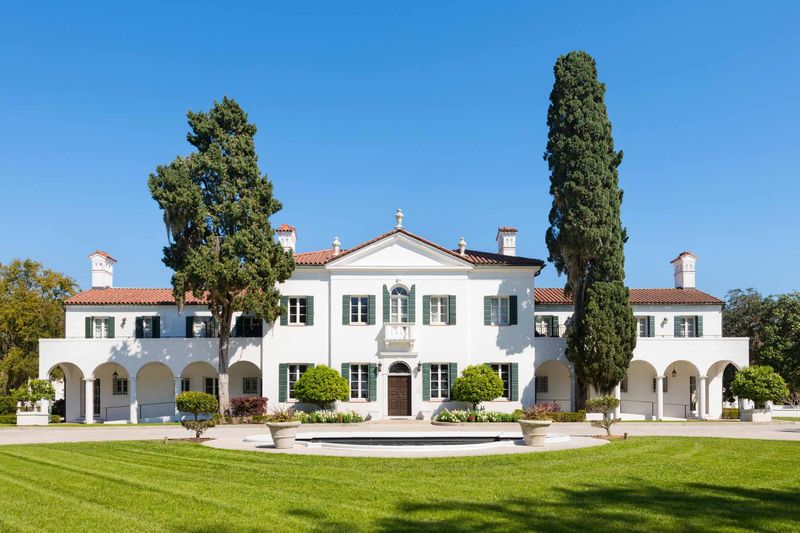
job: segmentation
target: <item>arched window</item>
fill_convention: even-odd
[[[410,374],[411,372],[410,368],[405,362],[400,361],[392,363],[389,369],[389,374]]]
[[[408,293],[407,289],[401,286],[397,286],[392,289],[390,299],[390,323],[408,323]]]

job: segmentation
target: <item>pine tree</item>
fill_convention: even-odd
[[[623,194],[618,185],[618,169],[624,155],[615,149],[604,98],[605,85],[599,82],[595,60],[588,54],[579,50],[559,57],[554,68],[555,78],[548,115],[549,136],[545,158],[551,172],[551,193],[553,200],[546,237],[550,260],[554,263],[559,274],[566,274],[565,294],[573,298],[574,312],[567,331],[567,355],[581,381],[592,384],[600,394],[609,394],[624,377],[636,343],[636,325],[624,280],[624,244],[628,237],[621,223],[620,213]]]
[[[174,271],[172,278],[174,297],[182,308],[186,292],[207,299],[209,307],[220,328],[218,360],[220,413],[225,413],[229,406],[228,381],[228,352],[233,312],[248,311],[269,322],[274,321],[281,312],[278,284],[288,279],[294,267],[293,257],[276,242],[269,218],[283,207],[273,196],[272,182],[259,171],[254,143],[255,125],[248,123],[246,114],[235,101],[226,97],[208,112],[187,113],[190,131],[186,139],[198,150],[185,157],[179,157],[167,165],[159,166],[148,182],[152,195],[163,211],[170,242],[164,249],[163,262]]]

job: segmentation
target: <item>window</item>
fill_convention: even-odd
[[[123,378],[116,377],[112,379],[112,395],[128,395],[128,378]]]
[[[509,325],[509,297],[491,297],[491,325]]]
[[[153,330],[154,332],[153,323],[153,317],[141,317],[142,329],[142,338],[153,338]]]
[[[262,319],[252,316],[240,316],[238,319],[238,329],[237,334],[241,337],[262,337]]]
[[[430,364],[430,399],[449,399],[450,387],[449,364]]]
[[[110,338],[109,331],[109,319],[107,318],[93,317],[94,332],[93,337],[96,338]]]
[[[550,316],[537,316],[535,320],[535,335],[542,337],[547,337],[551,336],[551,329],[552,321]]]
[[[437,324],[444,325],[448,324],[448,319],[449,315],[448,310],[449,299],[448,296],[430,296],[430,324]]]
[[[219,337],[219,324],[214,317],[194,317],[193,326],[193,336],[199,338],[214,338]]]
[[[206,377],[204,381],[205,383],[204,391],[206,394],[210,394],[214,396],[218,397],[218,378]]]
[[[676,322],[676,326],[675,331],[677,337],[693,337],[697,336],[695,327],[696,323],[696,317],[692,316],[685,316],[681,317],[675,317]]]
[[[491,368],[496,372],[497,372],[503,382],[503,395],[499,398],[506,399],[510,398],[510,364],[491,364]]]
[[[628,393],[628,376],[626,375],[620,383],[620,392],[626,394]]]
[[[191,379],[189,378],[181,378],[181,392],[187,392],[191,391]]]
[[[99,417],[101,412],[101,379],[94,379],[93,384],[93,417]]]
[[[396,287],[392,289],[390,299],[390,323],[408,323],[408,291],[403,287]]]
[[[649,337],[648,324],[648,317],[636,317],[637,323],[637,331],[638,337]]]
[[[300,378],[304,374],[308,368],[308,364],[289,364],[288,367],[288,399],[295,399],[294,392],[294,387],[296,383]]]
[[[536,394],[545,394],[549,393],[549,376],[535,376],[535,390]]]
[[[242,393],[245,395],[258,395],[259,391],[259,377],[243,377],[242,386]]]
[[[350,364],[350,399],[360,399],[369,400],[369,364]]]
[[[368,324],[369,299],[367,296],[352,296],[350,299],[350,324]]]
[[[288,300],[288,323],[291,325],[306,325],[307,321],[307,301],[306,297],[290,297]]]
[[[662,386],[663,393],[667,393],[668,391],[668,377],[665,376],[663,379],[663,388]],[[657,378],[653,378],[652,393],[656,393],[657,382]]]

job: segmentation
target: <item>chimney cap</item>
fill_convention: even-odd
[[[296,228],[293,226],[283,223],[277,230],[277,231],[282,232],[296,232]]]
[[[100,250],[95,250],[93,253],[89,254],[88,258],[91,258],[98,255],[103,257],[115,263],[117,262],[117,260],[104,251]]]
[[[698,259],[698,258],[693,252],[689,251],[684,251],[680,253],[679,253],[677,257],[671,261],[670,262],[670,263],[674,263],[680,260],[684,257],[688,256],[694,258],[694,259]]]

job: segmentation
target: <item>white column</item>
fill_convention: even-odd
[[[699,376],[698,383],[699,390],[698,413],[698,419],[703,420],[707,418],[706,414],[707,408],[707,390],[706,386],[707,382],[707,376]]]
[[[181,393],[182,383],[182,378],[179,376],[174,378],[174,391],[175,399]],[[178,421],[180,420],[180,415],[177,406],[177,401],[175,407],[175,420]]]
[[[94,379],[84,379],[84,386],[85,390],[84,394],[85,398],[85,423],[90,424],[94,423],[93,413],[94,399],[94,386],[93,388]]]
[[[614,391],[614,396],[617,400],[621,400],[621,388],[619,383],[615,386]],[[615,408],[614,413],[614,418],[620,418],[621,412],[621,401],[620,404]]]
[[[663,420],[663,390],[664,376],[656,376],[656,420]]]
[[[131,378],[129,375],[128,381],[129,405],[129,422],[133,424],[138,423],[138,408],[137,385],[137,381],[135,377]]]

